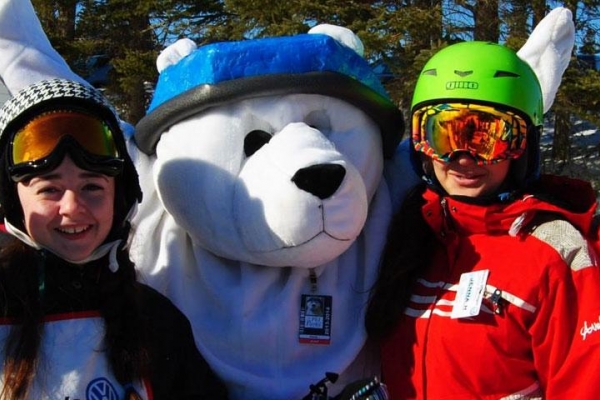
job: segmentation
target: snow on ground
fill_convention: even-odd
[[[598,198],[600,202],[600,129],[596,126],[588,122],[579,120],[575,122],[573,126],[573,133],[571,139],[571,159],[567,162],[556,162],[551,160],[552,144],[554,129],[552,121],[548,121],[545,125],[541,141],[542,155],[542,171],[545,173],[552,173],[561,175],[565,175],[591,181],[598,194]]]

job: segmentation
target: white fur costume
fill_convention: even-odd
[[[374,357],[362,351],[366,340],[362,320],[369,289],[374,280],[389,220],[407,185],[414,183],[403,147],[384,165],[380,129],[369,114],[341,99],[317,94],[290,93],[244,97],[195,112],[161,130],[155,153],[143,154],[132,140],[131,153],[140,174],[144,198],[135,220],[136,230],[131,251],[144,279],[170,297],[191,320],[199,347],[216,372],[227,381],[234,399],[295,399],[307,393],[309,385],[323,378],[326,371],[341,373],[344,382],[370,375]],[[0,0],[0,75],[11,92],[44,77],[62,77],[80,80],[50,46],[27,0]],[[561,8],[552,11],[539,25],[519,54],[536,69],[544,91],[545,111],[550,107],[569,57],[574,38],[570,11]],[[317,276],[317,294],[333,296],[331,344],[299,344],[298,333],[301,295],[311,293],[310,270]],[[345,175],[332,196],[322,198],[301,189],[290,181],[297,171],[319,164],[335,164],[344,167]],[[159,58],[159,68],[170,68],[198,49],[187,40],[169,47]],[[246,156],[245,138],[251,130],[266,131],[273,137],[250,156]],[[333,28],[334,37],[361,53],[359,41],[353,36]]]
[[[362,321],[370,287],[373,283],[392,208],[388,184],[381,179],[384,162],[380,129],[365,112],[343,100],[319,94],[293,93],[286,94],[250,96],[209,107],[175,122],[160,135],[155,156],[132,152],[142,175],[153,179],[142,180],[145,199],[136,216],[137,233],[131,249],[150,284],[172,297],[193,322],[198,345],[210,364],[228,383],[233,398],[260,399],[281,399],[300,398],[328,372],[344,373],[343,382],[375,374],[376,358],[355,360],[365,344],[365,334]],[[311,294],[310,270],[316,275],[316,294],[332,296],[331,344],[307,344],[299,342],[299,324],[302,294]],[[293,181],[301,171],[333,165],[343,168],[345,175],[332,194],[319,197],[309,189],[303,190]],[[271,138],[250,156],[244,146],[254,131],[268,132]],[[229,69],[235,69],[242,54],[253,51],[242,43],[230,50],[218,45],[213,50],[235,54]],[[187,45],[193,54],[196,50],[184,40],[165,51],[158,60],[172,60],[171,51]],[[285,57],[281,49],[290,37],[265,44],[274,46],[275,57]],[[227,59],[211,62],[209,68],[231,60]],[[204,66],[204,54],[196,55]],[[193,63],[185,55],[180,62]],[[149,115],[161,110],[157,106]]]

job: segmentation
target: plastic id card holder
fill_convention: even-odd
[[[331,336],[332,306],[332,296],[309,294],[303,294],[301,298],[300,313],[299,342],[307,344],[330,344]]]

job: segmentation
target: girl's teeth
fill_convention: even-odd
[[[73,234],[80,233],[88,229],[88,227],[80,227],[78,228],[65,228],[59,229],[61,232],[69,234]]]

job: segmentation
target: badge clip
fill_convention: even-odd
[[[503,310],[503,306],[501,303],[503,299],[502,298],[502,292],[500,289],[496,289],[493,293],[491,297],[492,305],[493,303],[493,310],[495,314],[500,315],[501,315]]]

